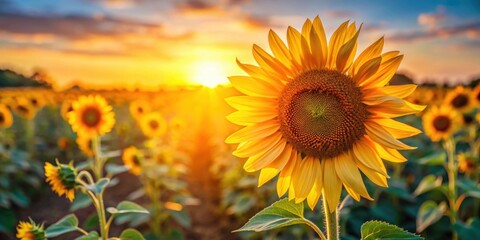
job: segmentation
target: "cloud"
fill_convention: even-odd
[[[446,10],[443,6],[439,6],[438,8],[437,6],[437,11],[434,13],[422,13],[418,16],[417,21],[419,25],[429,28],[432,28],[437,26],[441,23],[445,21],[447,18]]]
[[[328,17],[344,19],[352,18],[352,17],[356,16],[356,13],[354,11],[344,10],[329,10],[324,13],[328,16]]]
[[[417,31],[400,32],[390,36],[388,40],[399,42],[416,41],[421,40],[425,40],[437,38],[446,38],[456,36],[465,36],[469,38],[478,38],[480,35],[480,20],[479,22],[475,22],[460,24],[462,25],[443,27],[439,27],[432,29]]]

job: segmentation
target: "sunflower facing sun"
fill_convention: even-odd
[[[73,110],[67,113],[68,121],[72,127],[73,131],[85,135],[93,137],[94,136],[103,135],[111,131],[115,123],[115,116],[113,112],[111,107],[104,98],[98,95],[90,95],[88,96],[80,96],[77,100],[72,103],[72,108]]]
[[[234,76],[229,78],[231,84],[245,96],[228,97],[227,102],[238,111],[227,117],[230,121],[245,127],[226,138],[226,143],[239,143],[234,155],[248,159],[243,168],[249,172],[260,170],[259,187],[278,175],[277,190],[279,197],[288,192],[289,199],[294,199],[297,203],[306,200],[313,210],[323,192],[331,213],[336,210],[343,187],[357,201],[362,197],[371,199],[362,179],[360,171],[379,186],[387,186],[387,173],[381,158],[394,162],[407,161],[397,150],[414,149],[397,140],[419,134],[419,130],[391,119],[421,111],[425,108],[403,100],[415,90],[416,85],[387,86],[403,58],[398,51],[382,53],[384,41],[383,36],[367,48],[354,60],[360,28],[353,23],[345,22],[333,33],[328,46],[321,19],[317,16],[312,22],[308,18],[300,32],[289,26],[287,33],[287,46],[273,30],[269,32],[268,39],[273,56],[256,45],[253,46],[253,56],[259,66],[236,62],[250,76]]]
[[[458,128],[461,123],[461,119],[457,112],[450,107],[445,105],[439,106],[434,106],[426,112],[422,118],[422,120],[426,136],[429,136],[432,141],[437,142],[441,140],[446,140],[452,136]]]

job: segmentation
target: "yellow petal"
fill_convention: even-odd
[[[380,125],[377,123],[373,121],[367,121],[365,124],[366,128],[366,132],[371,139],[376,142],[386,147],[390,148],[406,150],[411,149],[416,149],[416,147],[412,147],[405,144],[397,140]]]
[[[305,157],[305,159],[301,160],[294,170],[292,174],[292,184],[295,189],[296,199],[299,199],[299,201],[305,200],[312,189],[317,177],[317,173],[318,173],[320,169],[320,165],[319,160],[312,157]]]
[[[364,79],[358,83],[360,86],[364,86],[366,88],[376,88],[385,86],[391,79],[396,72],[403,58],[403,55],[400,55],[388,60],[384,62],[384,59],[382,55],[382,62],[378,70],[375,74],[368,78]]]
[[[374,145],[373,144],[371,140],[364,136],[363,138],[355,143],[353,147],[353,156],[360,162],[361,162],[368,167],[372,169],[385,176],[387,176],[388,175],[385,167],[383,163],[375,151]]]
[[[285,44],[280,38],[274,31],[270,30],[268,35],[268,39],[271,50],[275,57],[276,58],[284,64],[287,68],[291,68],[291,55],[288,49]]]
[[[268,150],[264,153],[262,153],[249,157],[247,161],[245,162],[244,166],[244,170],[248,172],[252,172],[257,171],[265,167],[273,161],[282,153],[284,149],[286,144],[285,140],[281,139],[277,144],[270,149]]]
[[[252,96],[262,97],[269,98],[278,98],[279,92],[271,83],[252,78],[248,76],[232,76],[228,79],[234,87],[241,92],[247,95]]]
[[[388,187],[387,177],[370,168],[366,166],[361,162],[356,159],[355,161],[358,167],[371,181],[379,186],[386,187]]]
[[[399,122],[392,119],[380,118],[382,119],[375,119],[375,121],[381,125],[395,138],[400,139],[409,137],[414,136],[420,133],[421,133],[421,131],[415,128],[410,126],[410,125]]]
[[[230,144],[235,143],[239,143],[245,141],[252,141],[258,139],[264,138],[271,135],[279,130],[280,124],[275,119],[270,121],[261,123],[245,127],[230,135],[225,141],[225,142]]]
[[[282,137],[282,133],[280,132],[275,132],[275,133],[267,137],[251,141],[243,142],[239,144],[236,150],[232,153],[233,155],[238,157],[243,158],[249,157],[257,154],[266,152],[269,149],[279,142]]]
[[[267,182],[274,178],[279,172],[279,170],[274,168],[262,168],[258,180],[258,187],[260,187],[266,183]]]
[[[253,55],[254,58],[261,68],[271,72],[277,72],[281,75],[286,75],[289,71],[282,63],[262,49],[262,48],[255,44],[254,43],[252,51]]]
[[[327,201],[329,208],[330,214],[337,209],[342,189],[342,183],[336,174],[335,165],[336,157],[331,159],[325,159],[324,168],[325,168],[324,173],[324,181],[323,179],[324,187],[324,192],[323,194]]]
[[[281,91],[284,87],[284,85],[282,81],[286,81],[287,80],[285,75],[280,74],[275,71],[268,71],[265,69],[254,65],[241,63],[238,59],[236,59],[237,65],[243,70],[247,73],[255,80],[259,80],[271,84],[277,91]]]
[[[287,41],[289,49],[294,61],[299,64],[301,63],[302,55],[301,57],[303,50],[302,51],[301,40],[301,34],[295,29],[291,27],[288,27],[287,32]]]
[[[276,100],[267,98],[250,96],[233,96],[235,97],[230,97],[225,99],[225,100],[229,105],[238,110],[242,110],[254,112],[255,111],[265,111],[272,110],[277,111],[278,104]]]
[[[368,111],[373,114],[381,118],[393,118],[407,115],[412,114],[423,111],[426,106],[418,105],[410,103],[402,99],[390,96],[386,96],[372,101],[366,101],[362,100],[362,102],[370,106],[368,107]]]
[[[399,98],[404,98],[410,95],[414,92],[417,87],[417,85],[415,84],[406,84],[402,85],[391,85],[381,88],[381,91],[385,93],[387,95],[393,96]]]
[[[291,180],[291,174],[297,163],[297,159],[300,157],[296,150],[292,150],[292,152],[289,160],[282,171],[280,173],[279,177],[277,181],[277,193],[279,197],[281,197],[286,193],[290,186]]]
[[[401,163],[402,162],[406,162],[407,160],[404,156],[399,153],[398,150],[389,148],[387,148],[377,143],[374,143],[377,153],[379,154],[381,158],[391,162]]]
[[[314,56],[319,55],[320,57],[319,62],[322,63],[318,66],[320,67],[324,67],[326,63],[327,60],[328,48],[325,31],[322,23],[319,17],[317,15],[313,21],[313,29],[315,33],[318,37],[320,49],[314,48],[317,50],[311,49]],[[312,41],[311,44],[315,44]]]
[[[365,80],[369,78],[377,72],[380,66],[381,62],[381,57],[377,57],[367,61],[362,65],[359,68],[358,72],[352,75],[355,82],[358,84],[365,81]]]
[[[287,144],[285,147],[284,151],[272,162],[266,167],[270,168],[274,168],[280,170],[278,171],[282,171],[288,162],[291,158],[292,154],[292,150],[293,150],[290,144]]]
[[[361,175],[352,157],[354,157],[349,153],[343,154],[337,157],[335,161],[335,168],[337,175],[342,182],[357,193],[366,198],[372,200],[365,186]]]
[[[311,210],[315,210],[314,209],[321,195],[321,189],[320,191],[316,190],[318,189],[315,183],[312,189],[307,197],[307,203]]]
[[[366,63],[366,62],[378,57],[379,57],[383,48],[384,42],[384,37],[382,37],[376,41],[368,47],[357,57],[350,70],[350,76],[355,76],[357,73],[360,67]]]
[[[356,193],[353,189],[349,188],[348,186],[344,184],[345,185],[343,185],[345,189],[350,196],[357,201],[360,201],[360,194]]]
[[[356,52],[358,35],[359,35],[361,29],[361,25],[360,27],[354,36],[343,45],[340,48],[337,57],[336,62],[336,66],[337,70],[343,73],[344,72],[349,68],[353,61]]]
[[[327,63],[327,67],[332,68],[336,67],[335,66],[335,62],[337,55],[338,51],[342,45],[343,45],[345,36],[348,29],[348,25],[349,21],[346,21],[340,25],[332,35],[329,42],[328,56]]]

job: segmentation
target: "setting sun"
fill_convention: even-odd
[[[199,62],[195,64],[194,72],[192,72],[193,76],[192,76],[194,83],[196,83],[212,88],[222,84],[227,84],[228,80],[225,73],[223,64],[219,62],[211,61],[202,61],[204,62]]]

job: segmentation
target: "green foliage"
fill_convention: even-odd
[[[101,178],[95,183],[87,186],[86,189],[95,193],[98,194],[102,193],[108,185],[110,181],[110,179],[106,178]]]
[[[120,215],[125,214],[138,213],[149,214],[149,210],[148,212],[146,209],[139,205],[133,202],[127,201],[123,201],[119,203],[116,208],[111,207],[107,209],[108,212],[114,215]]]
[[[63,234],[74,231],[78,230],[78,221],[77,217],[73,214],[69,214],[55,223],[51,225],[45,230],[46,232],[46,236],[50,238],[56,237]]]
[[[378,239],[387,240],[401,239],[416,240],[420,240],[424,238],[406,231],[405,230],[394,225],[379,221],[370,221],[363,224],[361,228],[361,240],[380,240]]]
[[[471,239],[480,239],[480,218],[476,217],[469,219],[466,224],[459,222],[457,222],[454,226],[455,230],[457,231],[460,238],[461,239],[466,239],[464,240]]]
[[[437,205],[437,203],[433,201],[429,200],[430,201],[425,201],[420,207],[416,222],[417,228],[417,232],[422,232],[429,226],[437,222],[443,216],[447,209],[447,205],[445,202],[441,202],[441,203]]]
[[[144,240],[144,238],[141,233],[134,229],[127,229],[123,231],[120,236],[120,240]]]
[[[76,240],[99,240],[99,236],[97,232],[96,231],[92,231],[90,232],[86,235],[81,236],[75,239]]]
[[[288,201],[286,198],[278,201],[274,203],[270,206],[264,209],[259,212],[254,216],[243,226],[234,232],[243,231],[252,231],[259,232],[274,229],[280,228],[292,225],[301,224],[312,224],[309,220],[304,217],[304,208],[303,203],[296,204],[292,201]]]

